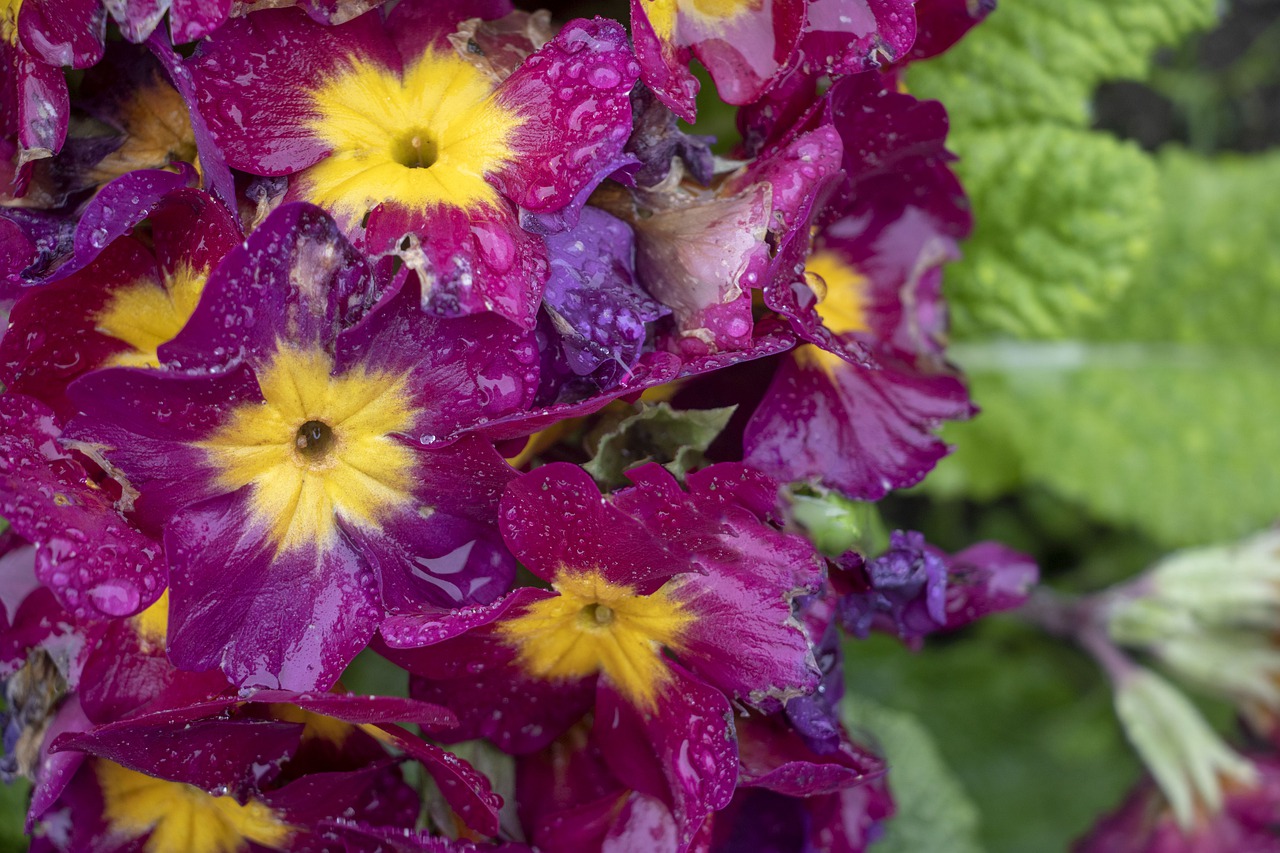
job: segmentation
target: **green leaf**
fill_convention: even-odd
[[[1063,337],[1088,318],[1099,316],[1122,294],[1131,281],[1136,263],[1148,252],[1150,234],[1159,213],[1156,169],[1150,157],[1131,145],[1103,135],[1046,124],[969,133],[955,139],[955,147],[965,155],[957,169],[969,193],[977,216],[976,231],[964,248],[964,260],[948,268],[946,283],[956,338],[977,338],[993,332],[1029,337]]]
[[[1018,123],[1048,121],[1084,128],[1089,124],[1089,104],[1096,85],[1111,79],[1141,79],[1148,74],[1152,52],[1160,46],[1176,44],[1192,32],[1214,23],[1218,0],[1007,0],[955,48],[935,60],[912,67],[908,81],[914,94],[944,101],[958,129],[999,128]]]
[[[1126,295],[1103,316],[1081,327],[1078,341],[1059,343],[997,343],[959,347],[952,355],[968,371],[976,401],[985,409],[974,425],[960,424],[949,430],[949,439],[964,447],[973,429],[976,445],[995,450],[986,460],[973,451],[957,464],[945,459],[939,467],[939,481],[950,492],[984,493],[1010,469],[1009,452],[1014,452],[1021,480],[1039,484],[1086,507],[1096,517],[1121,525],[1135,525],[1166,546],[1191,545],[1238,537],[1274,522],[1280,510],[1280,479],[1264,475],[1270,460],[1280,457],[1280,394],[1276,390],[1276,359],[1280,352],[1280,261],[1274,254],[1274,223],[1280,222],[1280,199],[1259,189],[1280,184],[1280,155],[1212,161],[1173,151],[1160,158],[1160,218],[1148,260],[1137,269]]]
[[[646,461],[657,461],[678,477],[701,465],[704,460],[703,453],[728,422],[736,407],[699,410],[676,410],[664,402],[645,406],[619,422],[604,422],[596,433],[588,437],[588,448],[594,450],[594,457],[583,466],[604,489],[618,488],[629,484],[623,472]]]
[[[954,642],[945,637],[932,638],[919,654],[903,647],[896,639],[880,636],[845,643],[847,690],[913,716],[925,727],[942,760],[979,811],[979,842],[988,853],[1014,853],[1068,849],[1070,841],[1083,833],[1102,811],[1114,808],[1140,772],[1113,715],[1110,689],[1092,662],[1072,649],[1008,619],[981,621]],[[895,758],[893,742],[868,719],[868,728],[883,739],[890,759],[889,783],[895,796],[912,796],[902,778],[910,774],[907,754]],[[963,848],[922,843],[901,851],[949,851]],[[916,822],[904,815],[899,824]]]
[[[841,707],[841,718],[852,731],[868,731],[880,745],[891,767],[890,784],[898,812],[887,823],[886,833],[872,848],[878,853],[916,853],[920,851],[946,851],[950,853],[981,853],[977,840],[978,814],[959,782],[947,767],[930,733],[913,715],[888,708],[862,697],[846,696]]]
[[[803,527],[816,548],[824,554],[835,557],[853,548],[863,554],[878,553],[888,543],[888,534],[874,504],[848,499],[836,492],[804,484],[793,484],[787,493],[793,518]]]

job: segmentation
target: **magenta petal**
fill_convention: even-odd
[[[467,826],[485,835],[493,836],[498,834],[498,813],[503,800],[491,790],[489,780],[466,761],[439,747],[425,742],[396,726],[385,724],[382,728],[395,746],[423,764],[428,773],[436,780],[445,799]]]
[[[405,0],[396,5],[388,15],[386,25],[406,65],[416,60],[427,50],[433,48],[447,52],[453,49],[446,37],[456,31],[461,23],[468,19],[496,20],[510,13],[513,7],[510,0],[454,0],[448,3],[441,3],[434,0]],[[340,3],[342,0],[322,0],[326,3]],[[309,0],[313,8],[318,0]]]
[[[915,0],[808,0],[804,37],[800,44],[800,52],[806,59],[801,65],[803,70],[816,76],[853,74],[904,58],[916,37]]]
[[[244,719],[192,719],[186,712],[161,712],[97,727],[84,733],[63,735],[50,746],[53,752],[77,751],[99,756],[148,775],[193,785],[207,791],[225,790],[238,797],[247,796],[276,775],[280,767],[298,748],[303,726],[297,723]]]
[[[170,657],[179,668],[201,670],[220,667],[235,685],[307,691],[328,689],[373,634],[381,615],[372,574],[342,538],[335,538],[327,550],[303,549],[272,554],[268,531],[251,526],[247,490],[211,499],[180,512],[166,528],[166,547],[171,570]]]
[[[1039,580],[1039,568],[1030,556],[1014,550],[998,542],[981,542],[969,547],[947,559],[948,577],[945,626],[948,630],[960,627],[990,613],[1019,607],[1026,601],[1031,589]]]
[[[208,120],[211,132],[232,167],[260,175],[288,175],[317,163],[328,151],[306,126],[313,110],[307,83],[314,84],[353,54],[398,70],[401,63],[378,14],[365,14],[338,26],[322,26],[297,9],[262,10],[230,21],[202,43],[190,61],[197,86],[199,112]]]
[[[770,87],[779,73],[790,61],[802,32],[811,23],[805,19],[812,15],[812,7],[822,0],[775,0],[763,6],[739,5],[737,13],[719,22],[701,19],[698,15],[686,13],[678,16],[676,42],[691,45],[693,53],[709,72],[722,99],[729,104],[750,104]]]
[[[0,396],[0,511],[17,533],[37,546],[35,572],[77,619],[127,616],[138,612],[157,599],[165,585],[165,566],[156,543],[133,529],[117,511],[103,490],[90,483],[82,466],[59,446],[60,433],[49,410],[31,398],[10,394]]]
[[[687,849],[708,815],[730,803],[737,780],[738,753],[729,701],[720,691],[699,681],[676,664],[670,665],[671,685],[659,696],[657,711],[650,715],[635,709],[602,678],[597,696],[595,733],[611,770],[629,787],[667,802],[678,827],[679,850]]]
[[[917,36],[908,56],[908,61],[920,61],[943,53],[957,42],[973,27],[986,18],[996,8],[996,0],[916,0]]]
[[[293,203],[278,208],[226,257],[210,277],[197,308],[181,332],[158,350],[162,361],[181,368],[220,368],[238,355],[265,358],[275,355],[281,330],[288,327],[289,342],[296,346],[320,344],[330,350],[338,329],[371,300],[372,277],[368,265],[325,212],[307,203]]]
[[[60,67],[50,65],[30,54],[21,43],[10,44],[0,39],[0,64],[5,78],[0,86],[0,123],[10,134],[16,126],[19,148],[19,167],[25,160],[49,157],[61,149],[66,136],[69,117],[69,97],[66,80]]]
[[[204,186],[233,214],[238,210],[234,181],[223,152],[217,145],[197,97],[197,91],[191,70],[174,50],[166,34],[158,28],[147,41],[149,47],[186,103],[202,171]],[[239,232],[239,222],[235,229]]]
[[[664,540],[604,498],[589,474],[579,466],[560,462],[543,466],[512,482],[503,496],[500,513],[502,532],[508,546],[532,572],[551,583],[562,570],[578,571],[599,570],[608,582],[629,587],[642,596],[651,593],[675,573],[694,570],[687,557],[672,551]]]
[[[355,325],[341,332],[335,346],[335,368],[341,371],[354,364],[413,374],[412,386],[418,389],[416,404],[422,408],[410,437],[423,446],[434,445],[497,418],[527,411],[538,383],[537,349],[533,336],[491,313],[451,319],[437,318],[423,312],[418,280],[402,271],[380,304]],[[486,476],[482,482],[490,482],[494,467],[482,451],[474,451]]]
[[[627,44],[626,33],[618,23],[598,18],[572,21],[549,43],[532,55],[495,91],[496,101],[529,118],[515,133],[511,146],[520,156],[491,178],[504,194],[525,210],[537,212],[559,211],[575,199],[582,187],[598,177],[607,165],[619,164],[631,127],[630,93],[640,72]]]
[[[173,44],[183,44],[207,36],[226,22],[232,7],[232,0],[171,0],[170,15],[171,36]]]
[[[739,785],[766,788],[795,798],[834,793],[842,789],[857,786],[884,775],[887,765],[883,758],[853,742],[841,731],[837,749],[829,754],[820,755],[814,752],[800,735],[781,716],[740,718],[737,725],[742,773]]]
[[[391,696],[380,696],[339,693],[296,693],[288,691],[261,690],[246,696],[248,700],[254,702],[292,704],[309,711],[356,725],[386,723],[390,722],[411,723],[434,729],[448,728],[457,724],[456,716],[446,708],[418,700]]]
[[[791,356],[780,366],[766,397],[747,425],[744,441],[748,463],[781,480],[817,479],[861,500],[878,500],[892,489],[910,486],[920,481],[950,449],[932,433],[944,420],[968,418],[974,410],[961,380],[946,374],[929,375],[887,361],[878,371],[842,363],[830,373],[821,364]]]
[[[63,278],[87,266],[113,241],[132,230],[134,226],[150,215],[168,193],[188,185],[196,173],[188,164],[180,164],[177,172],[162,170],[137,170],[115,179],[102,188],[84,209],[75,233],[73,255],[52,277],[54,280]]]
[[[372,255],[384,254],[398,247],[406,236],[411,234],[420,246],[405,252],[406,261],[430,284],[422,304],[430,311],[445,318],[493,310],[525,329],[532,329],[548,272],[547,251],[543,242],[520,226],[516,212],[506,201],[499,207],[481,206],[467,210],[443,204],[426,211],[408,209],[391,203],[379,205],[369,215],[363,245]]]
[[[127,348],[123,342],[97,331],[96,314],[105,306],[114,290],[142,280],[158,281],[160,275],[151,256],[139,241],[125,236],[113,242],[92,264],[66,279],[25,290],[9,314],[10,328],[0,340],[0,379],[9,391],[32,396],[54,409],[64,419],[76,411],[65,396],[67,385],[78,376],[101,366],[108,357]]]
[[[181,264],[197,270],[211,270],[233,248],[242,240],[238,223],[230,209],[216,203],[209,194],[193,189],[181,189],[166,196],[151,214],[152,238],[157,261],[165,272],[172,274]]]
[[[24,45],[50,65],[86,68],[97,63],[103,57],[106,17],[99,0],[26,0],[19,8],[17,26]]]
[[[68,423],[67,436],[87,444],[111,449],[106,454],[112,464],[127,472],[129,483],[142,494],[134,505],[143,529],[159,531],[176,510],[218,493],[205,452],[189,444],[203,439],[222,422],[230,408],[240,403],[262,401],[261,392],[253,372],[242,363],[219,375],[191,376],[138,368],[109,368],[88,373],[70,385],[67,394],[83,414]]]
[[[73,692],[57,712],[46,731],[42,742],[40,763],[35,772],[35,781],[27,814],[26,831],[30,832],[34,821],[38,819],[53,806],[76,774],[85,758],[84,754],[79,752],[53,752],[51,745],[62,736],[74,736],[91,728],[92,724],[83,713],[78,699]]]
[[[529,435],[563,420],[596,412],[613,400],[630,395],[638,395],[647,388],[658,386],[677,378],[683,365],[677,356],[665,352],[652,352],[643,354],[626,380],[611,388],[582,400],[569,400],[493,420],[484,427],[483,433],[495,441]]]
[[[383,620],[379,630],[387,644],[394,649],[412,650],[435,645],[457,637],[501,619],[509,610],[543,598],[551,597],[555,593],[531,587],[521,587],[493,603],[439,611],[432,614],[392,615]],[[429,664],[432,668],[424,670],[409,663],[404,664],[411,672],[437,674],[436,665],[446,666],[445,672],[452,672],[465,662],[460,659],[455,661],[441,660],[437,654],[410,656],[417,660]],[[503,651],[500,656],[503,665],[511,656]]]

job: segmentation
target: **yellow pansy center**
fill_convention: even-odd
[[[204,450],[221,488],[229,492],[251,485],[251,509],[256,520],[268,529],[278,551],[327,545],[335,538],[337,518],[364,529],[375,529],[389,510],[412,500],[414,454],[395,437],[411,427],[417,410],[410,403],[405,376],[357,367],[334,377],[332,359],[320,349],[296,349],[280,342],[274,359],[257,373],[263,401],[239,404],[221,427],[197,446]]]
[[[817,251],[806,262],[806,281],[817,297],[816,310],[827,328],[837,334],[869,330],[865,314],[867,279],[838,255],[829,251]],[[816,364],[829,372],[841,368],[846,362],[838,356],[814,345],[804,345],[796,349],[796,359]]]
[[[671,595],[670,584],[649,595],[637,595],[632,588],[607,582],[599,571],[575,572],[561,571],[552,585],[560,595],[536,602],[521,615],[502,624],[499,630],[506,641],[517,649],[519,662],[532,675],[547,679],[577,679],[603,672],[628,699],[641,708],[649,709],[655,706],[658,692],[670,677],[662,649],[678,650],[683,631],[694,617]]]
[[[143,644],[153,648],[162,649],[166,647],[169,610],[169,590],[166,588],[159,598],[152,604],[134,617],[134,625],[138,635]]]
[[[311,712],[292,704],[284,703],[274,703],[270,705],[270,715],[279,721],[300,723],[304,725],[301,737],[303,741],[320,739],[327,741],[337,746],[341,746],[355,729],[354,725],[332,717]]]
[[[759,11],[763,5],[763,0],[649,0],[645,5],[647,17],[656,35],[663,40],[670,40],[675,32],[679,15],[694,19],[703,29],[721,29],[725,23],[749,11]]]
[[[157,77],[134,92],[122,106],[119,119],[126,133],[120,146],[101,160],[92,170],[91,177],[100,185],[136,169],[167,167],[174,159],[198,165],[196,141],[185,101],[175,88]]]
[[[194,313],[207,279],[207,270],[198,270],[180,264],[163,282],[148,278],[115,290],[108,301],[94,317],[98,331],[125,342],[131,349],[114,354],[107,362],[108,366],[158,367],[160,363],[157,353],[158,347],[175,337]]]
[[[359,217],[386,200],[418,210],[444,204],[464,209],[497,203],[498,194],[484,177],[514,159],[509,139],[525,118],[495,101],[493,82],[456,54],[429,50],[401,74],[374,63],[351,57],[340,71],[324,80],[312,94],[313,114],[309,130],[332,149],[329,155],[301,175],[302,194],[313,202],[349,217]]]
[[[256,800],[242,805],[230,796],[215,797],[193,786],[150,777],[105,760],[97,760],[96,769],[104,801],[103,815],[112,832],[131,837],[151,833],[143,849],[148,853],[169,853],[174,850],[189,853],[235,853],[246,848],[249,841],[268,847],[284,847],[292,831],[271,808]]]
[[[17,19],[23,0],[0,0],[0,40],[10,45],[16,45],[18,38]]]

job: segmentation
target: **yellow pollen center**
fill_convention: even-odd
[[[189,785],[150,777],[105,760],[97,760],[96,770],[104,801],[103,815],[112,832],[135,838],[151,832],[143,849],[148,853],[167,853],[180,850],[189,853],[235,853],[245,848],[249,842],[275,848],[284,847],[293,830],[262,802],[254,800],[242,805],[229,796],[215,797]]]
[[[207,270],[197,270],[181,264],[162,283],[151,279],[142,279],[114,291],[110,299],[94,317],[98,331],[122,341],[133,349],[114,354],[107,362],[108,366],[159,367],[158,347],[175,337],[194,313],[207,279]]]
[[[342,70],[324,80],[312,94],[313,116],[309,131],[330,147],[332,153],[301,175],[302,192],[307,198],[346,217],[359,217],[386,200],[416,210],[445,204],[463,209],[498,203],[498,194],[485,178],[515,158],[509,140],[526,119],[495,101],[493,82],[456,54],[428,51],[402,74],[351,56]]]
[[[167,641],[168,616],[169,612],[169,591],[167,587],[158,600],[134,617],[136,630],[143,644],[152,648],[164,649]]]
[[[16,45],[18,38],[17,19],[23,0],[0,0],[0,40],[10,45]]]
[[[827,328],[837,334],[869,330],[865,314],[868,279],[847,263],[836,253],[823,250],[812,254],[806,264],[806,282],[817,297],[816,310]],[[800,361],[818,365],[829,373],[841,369],[846,363],[841,357],[813,345],[804,345],[795,349],[795,357]]]
[[[186,104],[179,92],[164,80],[157,77],[141,87],[122,105],[120,121],[126,132],[119,147],[98,162],[89,175],[100,185],[136,169],[168,167],[175,159],[199,166],[195,136]]]
[[[657,36],[664,40],[671,40],[678,23],[678,17],[682,16],[692,19],[703,28],[721,30],[725,23],[749,11],[759,11],[763,6],[763,0],[649,0],[645,5],[647,17]]]
[[[670,584],[649,595],[638,595],[629,587],[607,582],[598,571],[578,572],[561,571],[553,585],[559,595],[536,602],[521,615],[502,624],[499,629],[506,642],[517,649],[519,662],[533,676],[548,679],[579,679],[603,672],[629,700],[642,709],[653,709],[660,689],[670,678],[662,650],[679,650],[682,632],[694,617],[671,595]]]
[[[389,510],[412,501],[414,454],[395,437],[411,427],[416,411],[410,401],[405,377],[357,366],[339,376],[332,376],[332,359],[320,349],[294,349],[280,342],[275,358],[257,374],[264,401],[239,404],[220,428],[196,446],[204,450],[220,487],[229,492],[251,485],[251,508],[256,520],[268,529],[278,551],[328,545],[336,534],[337,517],[364,529],[375,529]]]

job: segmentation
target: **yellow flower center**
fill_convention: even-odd
[[[653,709],[659,689],[671,678],[663,656],[663,649],[678,650],[683,630],[694,618],[670,593],[671,583],[649,595],[637,595],[632,588],[607,582],[598,571],[576,572],[561,571],[553,585],[560,595],[536,602],[521,615],[500,625],[505,641],[517,648],[519,662],[531,675],[547,679],[577,679],[603,672],[631,702],[643,709]]]
[[[217,474],[218,485],[228,492],[252,486],[251,507],[256,519],[268,528],[279,552],[309,546],[325,547],[335,538],[337,517],[364,529],[375,529],[389,510],[412,500],[414,454],[394,436],[411,427],[416,410],[411,406],[405,377],[356,366],[340,376],[332,376],[332,359],[320,349],[295,349],[281,342],[273,360],[257,374],[264,401],[239,404],[220,428],[199,445]]]
[[[134,623],[137,632],[144,645],[163,650],[167,641],[167,635],[169,608],[169,590],[165,589],[157,601],[135,616]]]
[[[657,36],[664,40],[671,40],[676,28],[678,16],[686,16],[694,19],[705,29],[721,29],[724,23],[746,12],[761,10],[764,0],[650,0],[646,5],[647,17]]]
[[[195,136],[185,101],[175,88],[157,77],[139,89],[123,104],[120,119],[126,133],[121,146],[103,158],[92,170],[91,176],[97,183],[102,184],[134,170],[166,167],[174,160],[190,162],[199,168]]]
[[[126,343],[133,349],[115,354],[107,362],[108,366],[159,367],[158,347],[175,337],[194,313],[207,279],[207,270],[196,270],[180,264],[163,283],[150,279],[143,279],[116,290],[95,317],[97,330]]]
[[[311,132],[331,148],[329,156],[304,172],[301,181],[302,192],[309,200],[348,217],[359,217],[386,200],[418,210],[444,204],[465,209],[498,203],[498,193],[484,178],[516,157],[510,146],[511,135],[526,119],[493,100],[494,84],[473,66],[454,54],[428,51],[402,75],[379,65],[350,57],[344,69],[323,81],[313,94]]]
[[[865,314],[868,279],[847,263],[835,252],[819,251],[811,255],[806,264],[806,281],[817,297],[816,309],[824,324],[833,333],[839,334],[869,330]],[[804,345],[796,349],[796,359],[816,364],[829,372],[839,369],[846,363],[841,357],[813,345]]]
[[[0,0],[0,40],[10,45],[16,45],[18,38],[17,19],[23,0]]]
[[[144,850],[148,853],[170,853],[175,850],[190,853],[237,853],[251,842],[270,847],[283,848],[293,830],[262,802],[254,801],[241,805],[229,796],[215,797],[189,785],[150,777],[105,760],[97,760],[96,768],[104,802],[104,817],[112,832],[136,838],[150,831]]]
[[[354,725],[332,717],[311,712],[292,704],[284,703],[271,703],[270,708],[270,715],[279,721],[301,723],[305,726],[302,733],[302,741],[321,739],[327,741],[337,746],[341,746],[355,729]]]

